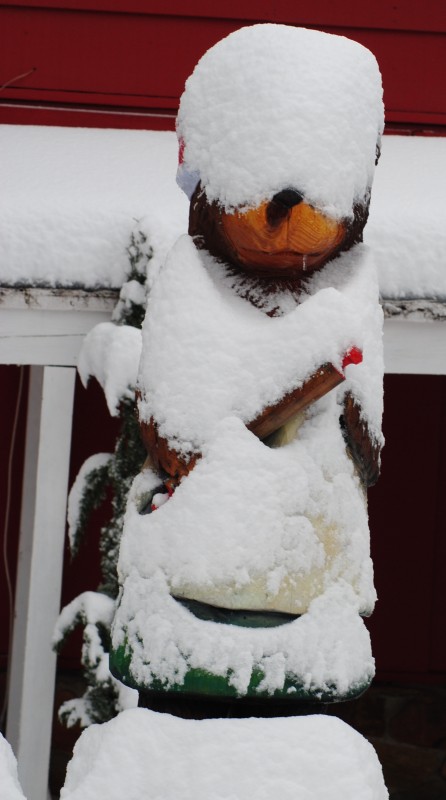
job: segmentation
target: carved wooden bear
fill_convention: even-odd
[[[346,698],[362,692],[374,675],[369,638],[360,616],[371,612],[375,598],[364,489],[377,479],[381,444],[382,379],[381,316],[374,265],[362,239],[383,123],[381,81],[374,56],[358,44],[340,37],[278,25],[260,25],[238,30],[204,55],[187,83],[178,118],[180,145],[179,181],[190,197],[189,235],[177,241],[152,288],[144,328],[139,384],[139,416],[148,458],[130,493],[120,557],[122,592],[114,625],[112,664],[115,674],[147,696],[165,692],[194,696],[316,702]]]

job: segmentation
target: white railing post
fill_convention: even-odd
[[[9,673],[7,737],[16,754],[20,781],[27,800],[47,800],[47,793],[55,679],[56,657],[51,648],[51,640],[56,619],[59,612],[62,575],[75,374],[75,367],[33,366],[31,370],[28,405],[25,460],[13,642]]]

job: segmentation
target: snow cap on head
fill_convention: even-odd
[[[210,202],[216,201],[227,210],[255,207],[286,187],[296,188],[309,203],[335,217],[351,217],[354,203],[366,200],[373,178],[377,146],[383,127],[383,111],[381,78],[375,56],[363,46],[344,37],[307,29],[273,24],[260,24],[238,29],[206,52],[187,81],[181,100],[177,123],[178,138],[184,143],[178,181],[190,196],[200,179]]]

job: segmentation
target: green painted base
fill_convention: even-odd
[[[181,694],[219,699],[241,697],[230,683],[229,676],[218,676],[201,669],[191,669],[186,673],[183,683],[166,685],[154,677],[149,685],[138,684],[134,678],[131,670],[132,654],[128,645],[123,645],[110,653],[110,669],[113,675],[124,684],[141,692]],[[371,681],[366,680],[362,683],[351,686],[346,692],[341,693],[334,687],[309,689],[303,686],[295,676],[287,676],[282,689],[276,691],[272,694],[258,689],[264,674],[259,670],[254,670],[246,693],[243,698],[261,699],[265,701],[277,699],[315,704],[323,704],[339,702],[354,699],[363,693],[369,686]]]

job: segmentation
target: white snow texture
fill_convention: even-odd
[[[177,147],[175,134],[169,132],[104,130],[3,125],[0,129],[0,285],[79,286],[85,289],[114,287],[119,288],[126,279],[129,266],[127,250],[135,226],[146,234],[154,252],[151,270],[156,271],[175,239],[187,229],[188,203],[175,183]]]
[[[79,520],[80,510],[80,505],[88,477],[92,471],[105,466],[113,456],[108,453],[98,453],[86,459],[79,471],[69,493],[67,514],[68,532],[68,537],[71,551],[74,547],[74,539]]]
[[[17,770],[17,763],[12,750],[9,744],[0,733],[0,794],[1,800],[26,800],[19,784]]]
[[[178,134],[184,142],[184,169],[190,172],[198,171],[209,201],[215,200],[227,210],[239,207],[255,207],[286,187],[293,187],[303,194],[307,202],[335,217],[351,217],[354,202],[364,200],[372,183],[377,145],[384,125],[381,78],[375,57],[369,50],[347,38],[291,26],[262,24],[238,29],[206,52],[188,80],[181,100],[177,124]]]
[[[258,800],[302,800],[307,797],[328,800],[387,800],[388,794],[384,785],[381,768],[373,748],[363,737],[337,718],[320,716],[256,719],[185,720],[143,709],[126,711],[110,722],[89,727],[77,741],[60,800],[148,800],[153,797],[162,800],[251,800],[254,796]]]
[[[148,235],[155,252],[153,267],[154,273],[178,236],[187,230],[188,203],[185,196],[175,185],[174,177],[177,164],[177,147],[175,135],[169,132],[116,131],[4,125],[0,127],[0,285],[79,286],[83,288],[119,286],[126,280],[128,265],[127,249],[136,218]],[[426,298],[446,299],[446,218],[443,193],[446,182],[446,137],[383,136],[381,158],[375,174],[369,220],[364,233],[365,242],[372,247],[377,265],[381,296],[392,298]]]
[[[115,688],[117,696],[117,707],[121,710],[137,707],[138,696],[136,691],[124,685],[113,677],[109,670],[109,654],[104,649],[99,627],[110,628],[113,619],[116,601],[101,592],[86,591],[81,594],[63,608],[57,620],[53,636],[53,645],[58,645],[73,628],[77,620],[82,620],[83,632],[82,663],[89,665],[95,676],[95,680],[99,684],[109,682]],[[79,722],[83,727],[92,723],[89,709],[84,698],[78,698],[64,702],[59,710],[59,715],[63,714],[66,718],[67,728]]]
[[[384,298],[429,298],[446,301],[446,208],[444,200],[444,188],[446,184],[446,137],[385,136],[383,140],[382,153],[376,172],[370,209],[370,217],[364,232],[364,240],[373,250],[378,269],[380,292]]]

